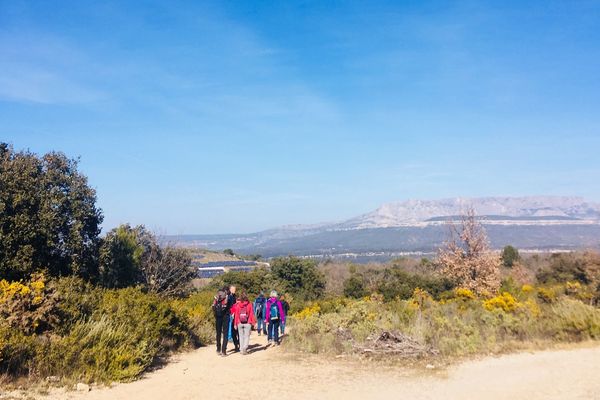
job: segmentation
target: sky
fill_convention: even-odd
[[[466,196],[576,195],[600,202],[600,1],[233,1],[66,1],[52,2],[0,0],[0,141],[41,154],[55,149],[80,160],[79,168],[97,191],[98,204],[104,212],[104,231],[122,223],[143,224],[161,234],[253,232],[281,225],[343,220],[372,210],[384,202]]]

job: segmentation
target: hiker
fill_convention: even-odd
[[[285,322],[285,315],[281,303],[278,299],[277,291],[272,291],[266,305],[266,312],[265,323],[268,323],[268,344],[275,343],[275,345],[279,345],[279,328],[280,322]]]
[[[241,355],[246,355],[248,349],[250,336],[252,328],[256,323],[256,319],[254,313],[252,304],[249,302],[247,294],[243,292],[235,309],[234,318],[234,330],[239,333]]]
[[[216,323],[216,350],[218,355],[225,356],[228,342],[228,335],[230,320],[230,313],[231,305],[227,289],[226,287],[218,291],[217,294],[214,298],[212,307]]]
[[[266,336],[267,332],[266,327],[266,323],[264,323],[266,303],[267,301],[262,290],[259,295],[254,302],[254,313],[256,317],[257,321],[257,329],[259,337],[263,332]]]
[[[280,296],[280,300],[282,307],[283,311],[283,315],[288,316],[290,307],[288,301],[287,303],[285,295]],[[282,320],[280,324],[280,329],[281,335],[282,337],[285,333],[286,319]]]
[[[229,295],[230,299],[229,299],[231,306],[230,310],[231,316],[230,322],[233,328],[233,316],[235,312],[238,302],[236,295],[236,286],[232,285],[229,289]],[[237,330],[231,329],[231,338],[234,344],[235,352],[240,352],[239,334]]]

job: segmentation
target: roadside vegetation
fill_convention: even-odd
[[[57,383],[129,381],[166,360],[171,353],[208,344],[213,340],[213,318],[210,307],[216,288],[234,284],[252,296],[275,289],[285,294],[291,306],[291,334],[285,342],[288,350],[324,354],[375,354],[398,357],[460,356],[510,350],[532,345],[600,339],[600,255],[593,252],[523,257],[513,246],[499,254],[490,250],[484,231],[471,211],[458,226],[451,226],[448,242],[435,259],[398,259],[385,264],[357,265],[315,261],[291,256],[271,259],[269,268],[259,267],[249,272],[226,272],[199,288],[192,285],[195,274],[189,251],[164,244],[143,226],[122,225],[101,236],[102,211],[96,207],[96,193],[77,168],[77,162],[58,152],[41,156],[28,152],[18,152],[5,144],[0,144],[0,329],[0,373],[4,382],[37,381],[44,379]]]
[[[185,250],[161,245],[156,237],[142,226],[121,225],[101,237],[99,226],[103,219],[102,211],[96,207],[96,192],[78,170],[77,161],[69,159],[62,153],[51,153],[41,156],[26,151],[16,152],[9,145],[0,144],[0,370],[6,381],[52,377],[56,380],[98,381],[105,382],[134,379],[173,351],[210,342],[212,330],[209,315],[211,294],[192,292],[191,280],[195,275],[190,256]]]
[[[331,287],[330,298],[306,303],[291,319],[293,333],[288,344],[293,350],[329,354],[378,354],[401,357],[427,357],[433,354],[450,357],[501,352],[530,347],[543,347],[558,343],[600,339],[600,254],[593,252],[566,253],[522,258],[514,247],[508,246],[499,254],[490,250],[485,232],[478,223],[473,212],[468,212],[459,227],[450,226],[450,239],[434,260],[397,260],[388,265],[359,266],[329,263],[323,267],[329,277],[344,278],[343,286]]]

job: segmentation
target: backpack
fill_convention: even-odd
[[[222,317],[226,314],[227,308],[227,294],[223,291],[219,291],[216,297],[213,305],[213,309],[216,317]]]
[[[279,309],[277,303],[277,301],[273,302],[272,302],[270,306],[270,320],[279,320]]]
[[[264,314],[265,303],[265,299],[263,298],[262,297],[262,301],[259,301],[260,298],[256,300],[256,315],[258,319],[263,318]]]
[[[248,305],[244,305],[246,306],[240,307],[239,319],[240,317],[240,323],[244,324],[248,323],[249,318],[248,311]]]

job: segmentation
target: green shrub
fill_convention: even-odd
[[[25,376],[29,374],[35,356],[39,351],[35,336],[28,336],[19,330],[13,329],[5,325],[0,325],[0,373],[12,376]]]
[[[273,275],[286,290],[284,291],[292,293],[295,297],[309,300],[313,300],[323,296],[326,284],[324,275],[317,267],[316,263],[312,260],[291,256],[287,257],[281,257],[273,259],[271,263],[271,270]]]
[[[168,301],[162,299],[156,295],[143,293],[140,288],[128,288],[116,290],[106,290],[98,307],[92,316],[97,322],[104,316],[108,316],[113,324],[126,326],[135,339],[148,342],[156,346],[159,354],[167,350],[174,349],[187,342],[187,328],[184,320],[170,305]]]
[[[520,256],[518,250],[514,247],[510,245],[506,245],[503,249],[501,256],[504,267],[511,268],[520,260]]]
[[[405,299],[409,299],[412,295],[415,289],[419,288],[424,290],[437,299],[445,292],[453,289],[455,285],[453,282],[443,277],[410,273],[398,268],[390,268],[384,270],[379,276],[373,289],[379,293],[383,294],[384,298],[389,301],[396,298]]]
[[[545,334],[551,336],[557,340],[565,340],[563,341],[577,340],[600,339],[600,309],[585,304],[580,301],[567,298],[563,298],[549,307],[549,313],[545,317]]]
[[[131,380],[138,376],[149,367],[161,351],[159,341],[151,338],[145,339],[136,334],[136,329],[127,324],[119,323],[107,316],[103,316],[96,320],[92,320],[75,324],[67,336],[46,343],[36,357],[37,373],[42,376],[53,375],[64,376],[89,382],[96,381],[105,382]]]
[[[276,290],[283,291],[285,285],[278,281],[271,272],[271,271],[264,267],[260,267],[249,271],[229,271],[214,278],[210,287],[215,291],[222,287],[234,285],[241,289],[245,290],[250,296],[256,296],[262,291],[267,292],[274,289]]]
[[[565,283],[569,281],[577,281],[584,285],[591,285],[596,286],[600,281],[600,255],[596,253],[588,252],[584,253],[577,253],[555,254],[551,255],[549,265],[538,272],[536,276],[539,283],[546,284]]]
[[[368,293],[364,277],[361,274],[353,273],[348,279],[344,281],[343,290],[344,296],[357,299],[366,296]]]
[[[271,261],[271,269],[263,268],[257,268],[250,271],[230,271],[213,279],[211,286],[214,290],[227,286],[234,285],[246,291],[251,296],[256,296],[262,291],[266,293],[272,290],[276,290],[280,293],[286,293],[298,301],[315,300],[323,296],[325,287],[325,279],[322,272],[318,270],[314,261],[291,256],[277,258]]]
[[[66,335],[76,323],[88,320],[99,306],[103,295],[103,290],[77,277],[64,277],[59,279],[49,282],[49,286],[56,292],[57,300],[57,312],[60,322],[54,329],[54,333],[61,335]]]
[[[192,340],[198,345],[206,345],[214,342],[214,318],[211,306],[214,294],[210,289],[195,293],[184,299],[177,299],[172,302],[172,306],[181,317],[185,318]]]
[[[294,333],[288,339],[289,346],[294,349],[315,353],[337,354],[352,351],[352,343],[347,339],[350,337],[359,341],[364,341],[369,335],[377,330],[376,320],[381,315],[377,313],[378,303],[367,301],[353,301],[342,298],[322,302],[318,302],[307,308],[308,311],[300,312],[305,315],[302,319],[292,317],[290,321]]]
[[[49,284],[59,302],[53,314],[59,317],[63,323],[56,324],[42,336],[26,329],[14,329],[6,320],[0,321],[0,372],[15,376],[43,377],[53,375],[69,379],[109,382],[134,379],[159,359],[186,345],[196,344],[201,340],[207,340],[208,334],[210,298],[208,294],[198,294],[187,299],[188,304],[180,304],[181,300],[168,300],[153,294],[144,293],[139,287],[114,290],[96,288],[76,278],[66,278]]]

